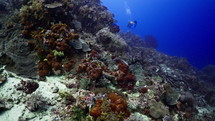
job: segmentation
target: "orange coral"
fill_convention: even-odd
[[[100,107],[93,107],[90,111],[90,115],[94,117],[99,117],[100,116],[102,112]]]
[[[101,100],[96,100],[96,104],[90,111],[90,115],[94,117],[99,117],[100,116],[102,112],[101,107],[103,101]]]
[[[130,116],[130,112],[127,108],[127,104],[125,100],[120,96],[115,93],[109,93],[107,96],[107,98],[105,98],[102,100],[96,100],[96,104],[95,105],[90,111],[90,115],[96,118],[102,115],[102,113],[110,113],[112,111],[115,115],[116,113],[116,116],[120,117],[119,120],[120,121],[124,121],[122,120]],[[108,100],[109,98],[110,102],[106,100]],[[104,108],[105,106],[105,110]],[[108,108],[108,112],[107,110]]]
[[[115,102],[119,97],[114,93],[110,93],[109,92],[108,97],[111,101],[111,102]]]

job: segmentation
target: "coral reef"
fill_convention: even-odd
[[[100,0],[25,0],[21,1],[13,0],[9,0],[5,2],[0,2],[0,34],[0,76],[0,119],[11,121],[21,120],[48,121],[67,121],[69,120],[80,121],[84,120],[89,121],[160,121],[211,121],[215,118],[214,112],[215,96],[213,78],[214,80],[214,66],[209,66],[198,72],[189,63],[185,58],[180,58],[166,55],[155,50],[158,45],[157,40],[152,36],[147,36],[144,39],[130,32],[125,33],[120,31],[119,27],[116,25],[112,14],[108,12],[107,8],[101,4]]]

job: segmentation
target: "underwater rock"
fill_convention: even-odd
[[[213,91],[209,91],[211,92],[207,92],[207,94],[205,96],[205,100],[211,105],[215,106],[215,92]]]
[[[128,46],[124,39],[122,38],[118,35],[115,34],[109,31],[111,30],[108,28],[104,28],[100,30],[96,33],[96,35],[97,43],[101,44],[104,48],[109,50],[110,51],[114,52],[119,51],[124,51],[128,50]]]
[[[7,110],[7,108],[4,102],[2,102],[4,101],[0,99],[0,113],[3,111]]]
[[[164,121],[176,121],[170,116],[166,116],[161,120]]]
[[[70,45],[71,45],[76,49],[82,49],[82,41],[81,43],[80,39],[79,39],[75,41],[70,41]]]
[[[0,2],[0,13],[8,11],[7,10],[7,5],[6,4],[8,3],[1,1]]]
[[[72,23],[77,31],[81,31],[82,30],[82,26],[81,22],[77,20],[73,20]]]
[[[20,90],[26,93],[26,94],[30,94],[34,92],[39,86],[39,84],[35,82],[31,81],[25,81],[21,80],[21,82],[16,86],[17,90]]]
[[[5,76],[0,75],[0,85],[4,83],[7,79],[7,77]]]
[[[215,65],[209,65],[205,67],[198,73],[200,74],[198,74],[201,79],[205,81],[212,82],[210,83],[215,83]]]
[[[1,22],[0,23],[0,30],[1,30],[3,26]]]
[[[83,52],[87,52],[91,51],[90,47],[89,46],[85,41],[86,40],[80,39],[79,39],[75,41],[71,41],[69,42],[71,46],[72,45],[75,49],[82,49]]]
[[[86,42],[83,42],[82,45],[82,50],[83,52],[87,52],[91,51],[91,50],[89,46]]]
[[[136,35],[130,32],[126,32],[120,31],[118,34],[121,36],[130,47],[146,47],[146,43],[145,43],[144,39],[139,36]]]
[[[83,31],[95,34],[96,33],[101,29],[105,27],[107,27],[113,24],[114,24],[115,20],[113,18],[114,15],[108,11],[106,7],[102,5],[101,4],[100,0],[81,0],[77,1],[75,0],[71,0],[70,6],[70,10],[69,12],[72,18],[76,18],[74,19],[77,20],[81,23],[82,29]]]
[[[181,95],[179,99],[180,101],[187,104],[188,106],[193,107],[195,104],[195,99],[192,93],[190,92],[185,92],[181,93]]]
[[[28,109],[33,112],[38,110],[39,109],[45,109],[47,106],[46,107],[47,103],[48,100],[40,94],[42,92],[36,92],[38,93],[33,93],[27,100],[25,104],[26,104],[27,109]]]

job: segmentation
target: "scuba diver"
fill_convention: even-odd
[[[134,21],[129,21],[129,24],[128,22],[127,27],[130,29],[128,30],[133,29],[137,26],[137,21],[136,20]]]

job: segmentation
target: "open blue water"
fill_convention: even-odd
[[[158,50],[172,56],[185,57],[188,59],[191,64],[198,68],[201,68],[209,64],[215,64],[215,0],[102,0],[103,5],[107,6],[110,11],[115,14],[115,18],[118,22],[117,23],[123,31],[128,31],[126,26],[129,20],[137,20],[138,24],[136,28],[132,32],[142,37],[146,35],[152,35],[158,39],[159,45],[157,49]]]

